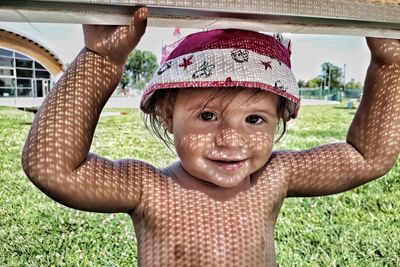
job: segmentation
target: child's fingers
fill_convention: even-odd
[[[87,48],[95,52],[108,58],[113,62],[117,64],[124,64],[128,55],[136,46],[139,42],[145,31],[147,23],[147,18],[148,12],[147,8],[143,7],[137,10],[133,16],[129,26],[93,25],[83,25],[84,41]]]
[[[399,46],[400,40],[394,39],[383,38],[367,37],[366,40],[368,45],[370,49],[380,49],[382,50],[390,46]]]
[[[366,39],[367,43],[370,48],[380,48],[378,47],[385,43],[389,41],[390,39],[381,38],[373,37],[366,37]]]
[[[375,38],[369,37],[365,40],[367,40],[367,44],[371,52],[372,59],[376,62],[379,63],[385,63],[383,64],[392,63],[398,63],[400,59],[400,41],[396,39],[379,38]]]
[[[146,7],[140,7],[135,13],[131,21],[128,34],[129,34],[129,39],[135,42],[135,46],[137,44],[145,32],[147,24],[148,10]]]

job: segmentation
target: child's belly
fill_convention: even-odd
[[[250,225],[243,229],[234,226],[230,224],[225,225],[221,222],[220,224],[207,224],[200,227],[196,224],[189,226],[182,226],[171,227],[170,232],[149,231],[149,229],[143,229],[137,232],[141,238],[138,238],[139,248],[139,258],[140,266],[239,266],[252,266],[256,267],[263,266],[276,266],[275,252],[273,241],[273,231],[266,231],[259,226],[257,230]],[[179,227],[185,228],[180,230]]]
[[[280,194],[272,194],[266,195],[251,189],[225,201],[215,200],[202,193],[194,191],[175,188],[166,192],[162,190],[150,197],[145,196],[137,214],[133,216],[139,249],[139,258],[140,266],[255,266],[276,266],[274,243],[274,228],[276,217],[282,201]]]

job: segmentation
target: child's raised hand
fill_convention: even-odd
[[[393,64],[395,63],[400,64],[400,40],[394,39],[377,38],[367,37],[367,43],[369,48],[371,52],[372,59],[375,63],[387,65]]]
[[[129,54],[137,45],[145,31],[147,23],[148,10],[145,6],[136,11],[129,26],[120,26],[98,25],[83,25],[84,40],[86,48],[96,53],[109,59],[113,63],[119,65],[124,65]]]

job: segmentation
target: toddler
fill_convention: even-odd
[[[300,103],[296,81],[290,69],[290,44],[256,32],[232,29],[201,32],[189,36],[179,43],[155,74],[142,98],[141,108],[147,115],[146,121],[166,143],[172,141],[180,160],[168,167],[159,169],[147,163],[131,159],[112,161],[89,152],[93,135],[101,110],[120,80],[127,56],[138,43],[146,28],[147,8],[141,8],[135,13],[130,26],[84,26],[85,46],[48,96],[35,118],[24,149],[22,163],[26,174],[37,187],[58,202],[76,209],[100,212],[124,212],[130,215],[134,224],[138,245],[139,266],[276,266],[274,243],[274,228],[283,200],[288,197],[329,195],[345,191],[382,176],[391,169],[399,154],[400,64],[400,45],[397,40],[367,39],[372,57],[366,80],[363,98],[347,136],[346,142],[327,145],[304,151],[272,151],[277,127],[296,117]]]

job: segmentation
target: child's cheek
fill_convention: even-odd
[[[255,134],[252,134],[248,136],[248,147],[253,150],[256,151],[260,150],[261,151],[268,150],[272,150],[272,148],[274,140],[274,134],[268,134],[260,132],[256,132]]]
[[[177,145],[181,148],[193,150],[191,149],[198,149],[205,148],[211,146],[212,146],[212,142],[213,138],[212,134],[208,133],[209,134],[196,134],[192,133],[181,137],[182,138],[177,138],[179,139]]]

